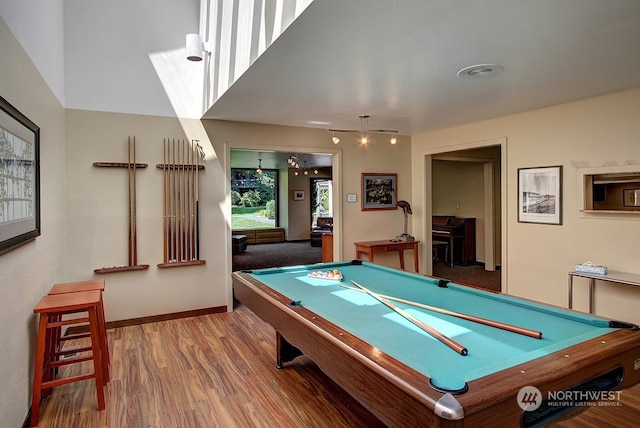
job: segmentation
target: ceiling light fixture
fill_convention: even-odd
[[[287,162],[289,164],[290,168],[294,169],[294,176],[299,176],[301,168],[304,175],[309,175],[309,171],[310,169],[307,165],[307,160],[302,161],[304,166],[302,169],[300,166],[300,161],[297,156],[292,154],[288,157]],[[317,168],[313,168],[313,173],[317,175],[319,172]]]
[[[336,144],[340,143],[340,139],[334,134],[339,133],[358,133],[362,135],[360,140],[362,144],[367,144],[369,141],[369,134],[393,134],[390,140],[390,144],[397,144],[397,139],[396,135],[400,132],[396,130],[390,130],[382,129],[372,130],[368,128],[368,123],[369,115],[359,115],[360,123],[360,130],[336,129],[328,129],[329,132],[332,132],[332,142]]]
[[[257,169],[256,168],[256,172],[259,174],[263,174],[261,173],[263,172],[261,164],[262,158],[259,158],[259,165]]]
[[[504,69],[502,66],[494,64],[480,64],[463,68],[457,72],[458,77],[466,79],[476,79],[480,78],[491,77],[500,74]]]
[[[198,34],[186,34],[186,48],[187,60],[192,61],[202,61],[203,57],[203,53],[211,54],[211,52],[205,48],[207,48],[206,44],[202,42],[201,36]]]
[[[332,142],[335,144],[339,144],[341,140],[339,139],[341,138],[337,137],[335,132],[334,130],[332,138]]]

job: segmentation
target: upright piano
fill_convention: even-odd
[[[476,259],[475,218],[466,218],[444,215],[432,215],[432,240],[447,241],[449,244],[449,262],[452,267],[456,263],[462,265],[469,265],[475,263]]]

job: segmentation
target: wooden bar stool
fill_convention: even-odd
[[[97,279],[93,280],[89,280],[61,283],[54,284],[48,294],[52,295],[59,294],[99,290],[101,294],[99,305],[99,322],[101,342],[103,371],[103,377],[105,384],[110,381],[109,367],[110,363],[110,357],[106,329],[106,324],[102,294],[105,288],[105,279]],[[61,343],[65,341],[79,339],[89,337],[89,333],[81,333],[62,336],[62,329],[58,329],[53,337],[55,342],[51,345],[59,352]]]
[[[101,299],[101,292],[97,290],[50,295],[43,296],[34,309],[34,313],[39,314],[38,333],[36,350],[31,419],[30,427],[38,426],[41,399],[43,390],[47,391],[54,387],[73,382],[94,378],[97,392],[97,406],[99,410],[105,409],[105,402],[102,357],[103,353],[101,345],[103,341],[100,336],[99,308]],[[84,354],[64,359],[59,359],[55,347],[51,347],[55,340],[51,338],[63,326],[89,322],[91,343],[89,355]],[[93,360],[93,372],[71,377],[55,379],[55,371],[61,366],[83,362]],[[68,319],[62,319],[65,314],[86,314],[78,318]],[[70,352],[79,352],[74,350]]]

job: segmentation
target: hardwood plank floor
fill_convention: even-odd
[[[173,427],[177,428],[224,427],[383,427],[379,421],[326,376],[306,357],[300,357],[282,370],[275,369],[275,331],[246,308],[242,307],[231,313],[208,315],[119,328],[108,331],[111,355],[111,382],[105,387],[106,411],[97,411],[94,381],[83,381],[54,388],[52,395],[43,401],[39,428],[76,427]],[[622,406],[613,408],[592,408],[572,418],[548,426],[567,428],[584,427],[635,427],[640,417],[640,386],[622,392]],[[89,362],[61,369],[62,376],[89,370]]]

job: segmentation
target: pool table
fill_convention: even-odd
[[[617,391],[640,382],[640,331],[635,325],[605,319],[591,315],[386,267],[359,260],[352,261],[234,272],[232,276],[235,297],[276,330],[276,366],[280,368],[301,354],[307,355],[331,378],[387,425],[396,427],[435,426],[534,426],[576,409],[564,403],[549,402],[550,392],[584,390]],[[460,314],[491,320],[540,333],[540,337],[518,333],[462,318]],[[410,319],[416,319],[463,346],[466,353],[459,352],[434,337]],[[535,386],[540,394],[526,397],[519,393],[524,386]],[[397,299],[443,309],[445,313],[401,302]],[[326,278],[330,270],[339,270],[340,278]],[[358,289],[352,281],[367,289]]]

